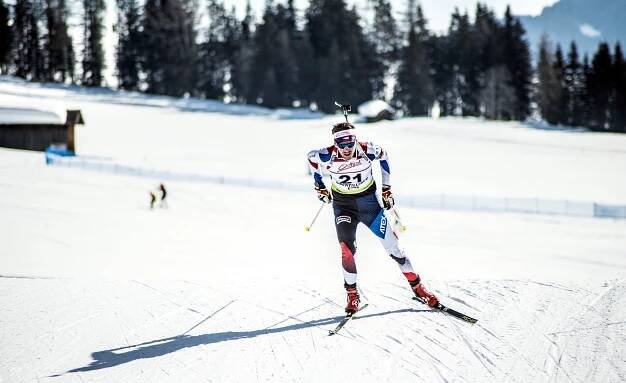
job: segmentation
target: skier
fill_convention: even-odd
[[[383,246],[392,259],[396,261],[418,299],[432,308],[438,304],[438,298],[425,288],[399,243],[398,237],[390,226],[385,211],[394,207],[394,200],[390,185],[390,170],[386,150],[371,142],[359,142],[354,132],[355,126],[346,121],[333,126],[334,145],[309,152],[308,158],[311,171],[314,177],[314,184],[320,201],[333,204],[337,237],[341,248],[344,284],[347,294],[347,305],[345,309],[347,314],[352,314],[359,310],[360,298],[356,287],[357,271],[354,258],[356,250],[356,230],[359,222],[364,224],[380,239]],[[379,160],[382,172],[382,194],[383,210],[376,196],[376,186],[372,171],[373,160]],[[322,178],[321,168],[330,173],[332,193],[327,189]]]
[[[151,191],[149,192],[150,198],[150,209],[153,209],[156,201],[156,195]]]
[[[167,202],[166,198],[167,196],[167,192],[163,183],[162,182],[159,186],[159,189],[161,193],[160,206],[162,208],[167,208]]]

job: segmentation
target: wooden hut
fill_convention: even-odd
[[[40,151],[44,151],[51,145],[65,146],[68,151],[72,152],[76,151],[74,132],[75,126],[79,124],[85,124],[80,110],[67,110],[64,117],[51,111],[38,109],[9,107],[0,105],[0,147]]]
[[[365,118],[365,122],[371,123],[372,122],[377,122],[383,120],[393,120],[395,117],[395,111],[389,104],[382,100],[371,100],[359,105],[357,109],[360,116]]]

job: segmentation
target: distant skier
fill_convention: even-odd
[[[156,195],[151,191],[149,192],[150,198],[150,209],[153,209],[156,201]]]
[[[357,288],[357,271],[354,258],[356,250],[356,230],[359,222],[365,224],[380,240],[386,251],[398,264],[416,296],[430,307],[434,307],[438,302],[437,297],[426,289],[421,282],[419,275],[415,272],[387,218],[384,211],[393,208],[394,200],[390,185],[390,171],[387,154],[381,147],[370,142],[359,142],[354,132],[354,125],[347,122],[333,125],[334,145],[308,153],[308,158],[319,200],[333,205],[337,237],[341,248],[344,284],[347,294],[346,313],[350,314],[358,311],[360,300]],[[382,192],[383,210],[376,196],[376,186],[372,172],[372,164],[374,160],[379,160],[382,172]],[[332,194],[326,187],[322,178],[321,168],[325,168],[330,175]]]
[[[161,191],[160,207],[163,208],[167,208],[167,202],[166,198],[167,196],[167,191],[163,183],[161,183],[159,187],[160,193]]]

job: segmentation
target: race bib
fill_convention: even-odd
[[[333,190],[343,194],[356,194],[366,190],[374,181],[372,171],[371,162],[364,158],[360,158],[342,162],[333,162],[327,169],[331,177]]]

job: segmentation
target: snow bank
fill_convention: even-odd
[[[120,91],[100,87],[86,88],[64,84],[27,82],[8,76],[0,76],[0,104],[12,105],[16,104],[34,106],[42,103],[60,103],[56,100],[63,100],[67,104],[72,104],[84,102],[98,102],[136,106],[144,106],[164,108],[174,108],[182,111],[216,113],[243,116],[265,116],[273,118],[286,120],[297,119],[318,119],[324,116],[321,112],[314,112],[304,108],[284,109],[271,109],[259,106],[234,104],[228,104],[220,101],[194,98],[190,97],[177,98],[164,96],[150,95],[138,92]]]

